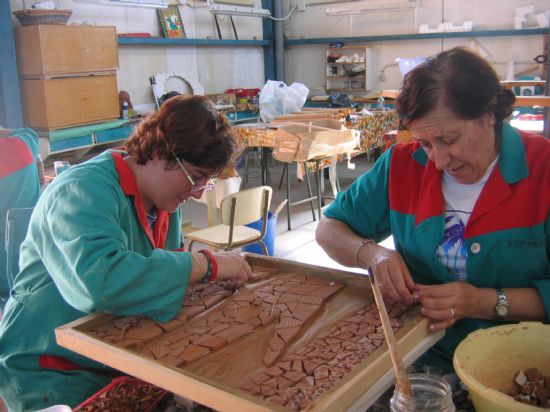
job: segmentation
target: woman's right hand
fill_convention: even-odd
[[[214,255],[218,264],[218,269],[217,282],[224,286],[224,287],[233,288],[239,287],[247,281],[252,274],[252,270],[250,266],[246,261],[241,253],[232,251],[224,252],[215,253]]]
[[[394,301],[402,301],[406,303],[413,303],[415,300],[414,296],[415,284],[409,271],[402,257],[398,252],[373,243],[370,243],[362,247],[358,256],[358,262],[369,262],[361,266],[365,268],[370,266],[375,275],[380,287],[381,292],[383,296]]]

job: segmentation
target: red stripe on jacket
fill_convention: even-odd
[[[113,152],[112,156],[114,160],[116,169],[119,175],[119,179],[120,185],[125,195],[129,195],[134,196],[134,202],[138,215],[139,220],[143,229],[146,233],[153,247],[165,249],[169,226],[169,217],[170,213],[165,211],[157,211],[157,219],[152,232],[148,222],[136,181],[131,169],[126,163],[120,153]]]
[[[51,355],[39,355],[39,364],[40,368],[59,370],[80,370],[84,368],[62,357]]]
[[[502,230],[526,227],[530,227],[544,223],[549,213],[550,197],[550,145],[541,137],[533,135],[529,136],[525,133],[521,133],[522,140],[529,170],[529,176],[512,184],[505,182],[500,169],[496,167],[482,191],[465,230],[465,238],[470,238],[486,233]]]
[[[32,153],[29,149],[25,142],[17,138],[8,138],[0,138],[0,178],[3,178],[16,172],[32,164],[34,161]]]
[[[505,181],[499,167],[495,168],[482,191],[466,227],[465,234],[466,238],[497,231],[522,227],[530,227],[543,223],[548,215],[548,206],[550,202],[550,146],[539,136],[527,133],[520,133],[526,156],[529,172],[529,176],[515,183],[509,184]],[[442,172],[437,170],[434,163],[430,161],[424,166],[410,157],[420,147],[417,142],[404,145],[398,145],[394,147],[391,160],[389,186],[390,210],[415,216],[415,224],[444,213],[444,200],[441,187],[441,178]]]

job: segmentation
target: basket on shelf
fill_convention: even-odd
[[[67,24],[67,22],[72,13],[72,10],[54,10],[32,9],[22,10],[14,11],[13,13],[18,20],[23,26],[45,24],[61,24],[59,25]]]

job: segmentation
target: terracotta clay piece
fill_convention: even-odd
[[[220,349],[238,339],[274,322],[273,331],[264,355],[264,364],[268,366],[273,364],[285,350],[288,345],[300,332],[308,320],[314,316],[328,298],[339,291],[344,286],[330,280],[293,274],[284,274],[264,282],[255,288],[242,288],[236,295],[218,285],[197,285],[186,294],[183,309],[169,323],[159,323],[143,317],[116,318],[104,325],[99,326],[88,333],[120,347],[132,350],[172,366],[184,366]],[[278,269],[259,266],[254,266],[255,273],[265,273],[269,276],[278,273]],[[286,379],[279,384],[283,386],[292,384],[292,379]],[[193,319],[206,311],[205,316]],[[296,374],[291,376],[296,379]]]
[[[135,349],[142,347],[147,343],[164,335],[182,326],[185,322],[210,308],[232,294],[232,292],[216,284],[198,284],[188,290],[185,297],[184,305],[180,311],[170,322],[164,323],[158,322],[139,316],[134,316],[119,318],[115,318],[108,323],[95,328],[89,331],[90,334],[108,342],[115,343],[122,348]]]
[[[343,286],[327,280],[289,274],[271,279],[255,289],[244,289],[230,298],[206,316],[184,325],[176,331],[165,335],[139,351],[145,355],[174,366],[184,366],[244,336],[254,332],[258,328],[276,322],[264,358],[264,364],[268,366],[274,363],[290,342],[300,331],[307,320],[314,315],[328,297],[340,290]],[[293,289],[302,286],[307,286],[307,294],[296,294]],[[189,347],[193,348],[190,354]],[[324,297],[318,297],[316,293]]]
[[[516,375],[514,380],[515,384],[513,388],[507,394],[513,397],[515,401],[543,408],[550,409],[550,376],[545,376],[536,368],[531,368],[524,371],[520,370]]]
[[[375,304],[372,302],[339,323],[326,334],[316,338],[310,343],[296,352],[285,356],[282,360],[256,376],[253,381],[241,386],[241,389],[253,395],[283,406],[288,409],[297,411],[307,409],[309,405],[375,351],[385,341],[382,327]],[[388,305],[388,310],[394,331],[398,330],[401,326],[399,319],[408,308],[397,304],[392,306]]]

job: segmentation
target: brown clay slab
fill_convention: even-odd
[[[209,338],[202,341],[201,341],[200,345],[208,348],[212,350],[216,350],[220,349],[225,346],[226,346],[227,342],[223,339],[219,337],[215,336],[210,336]]]
[[[117,346],[128,349],[135,349],[142,345],[144,343],[142,340],[136,339],[124,339],[122,340],[117,342]]]
[[[269,343],[270,348],[274,351],[281,351],[285,348],[286,344],[285,341],[276,334],[275,334],[273,335],[272,335],[270,340]]]
[[[186,306],[181,310],[177,316],[179,320],[180,319],[186,320],[192,318],[205,311],[205,308],[201,301],[199,306]]]
[[[225,295],[213,294],[212,295],[208,295],[203,297],[201,297],[201,299],[206,307],[206,308],[210,308],[212,307],[224,299],[225,299]]]
[[[306,283],[301,285],[294,288],[292,292],[299,295],[310,295],[312,291],[313,291],[320,288],[322,286],[319,284],[312,284]]]
[[[223,330],[215,335],[225,340],[229,343],[237,339],[242,336],[247,334],[253,331],[254,329],[253,325],[243,324],[236,324],[227,329]]]
[[[141,340],[147,342],[157,338],[162,335],[162,329],[152,322],[151,322],[139,327],[133,328],[128,331],[125,336],[126,339],[134,339]]]
[[[292,313],[294,318],[304,321],[311,317],[320,307],[317,305],[311,305],[303,303],[298,303]]]
[[[151,352],[154,356],[156,359],[160,359],[166,356],[171,352],[171,348],[169,346],[163,345],[156,345],[158,346],[153,346],[149,348]]]
[[[162,362],[169,365],[175,366],[179,366],[185,362],[181,359],[177,357],[170,355],[167,356],[163,358],[162,357]]]
[[[302,327],[296,327],[294,328],[289,328],[277,329],[277,333],[283,341],[287,344],[288,344],[293,337],[300,332],[301,328]]]
[[[187,346],[187,347],[178,357],[184,361],[185,363],[189,363],[194,361],[204,356],[211,351],[207,348],[191,344]]]
[[[301,296],[293,293],[287,292],[279,296],[277,303],[281,304],[291,302],[295,302],[299,300]]]
[[[255,271],[257,272],[252,272],[251,276],[249,277],[249,281],[254,282],[256,282],[267,278],[272,275],[270,271]]]
[[[248,305],[237,310],[236,316],[235,317],[238,322],[240,322],[245,323],[248,319],[257,317],[262,313],[262,309],[261,307]]]
[[[296,327],[300,327],[303,325],[303,321],[290,317],[281,317],[280,320],[275,327],[277,329],[291,328]]]
[[[306,295],[302,295],[299,300],[299,302],[308,304],[313,305],[320,305],[323,303],[323,299],[322,297]]]
[[[311,295],[316,296],[323,298],[327,298],[329,297],[341,289],[343,286],[339,284],[335,284],[333,285],[323,286],[318,289],[314,291],[313,291]]]

